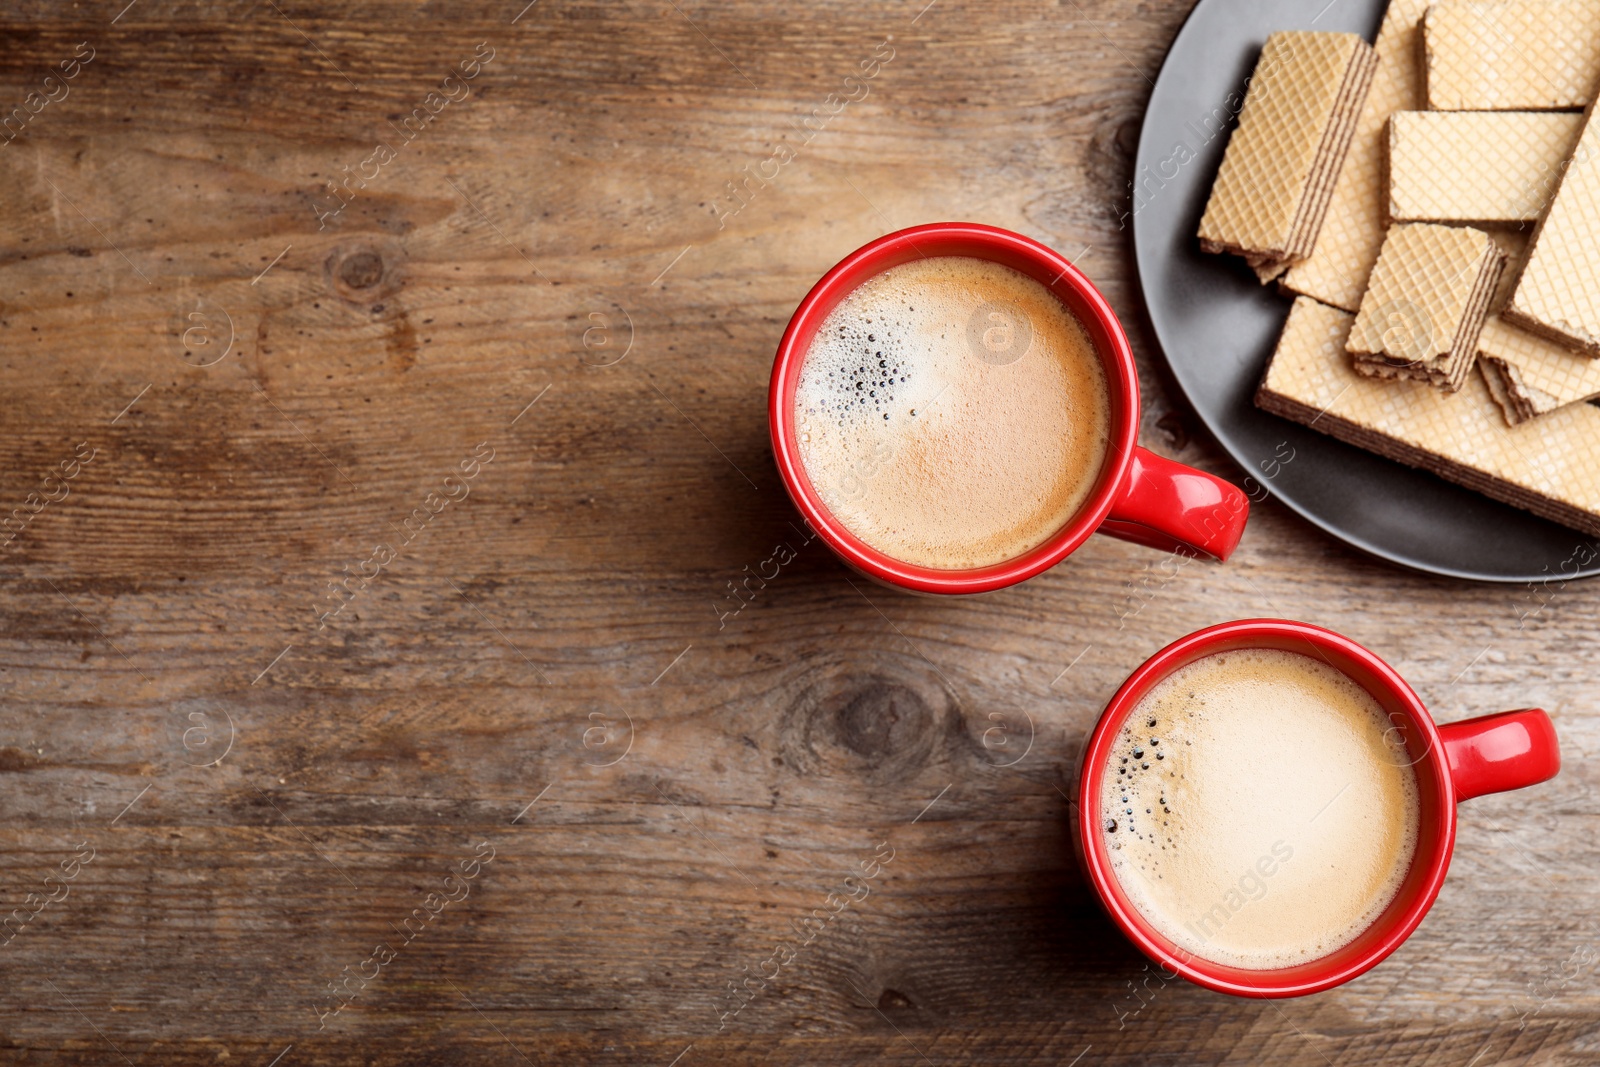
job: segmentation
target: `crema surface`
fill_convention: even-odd
[[[801,462],[826,507],[845,527],[874,549],[901,561],[939,569],[968,569],[999,563],[1034,549],[1068,524],[1090,495],[1105,463],[1110,431],[1110,405],[1105,371],[1084,328],[1044,285],[1006,266],[973,257],[933,257],[896,266],[864,282],[828,316],[803,361],[794,398]]]
[[[1408,870],[1419,837],[1419,790],[1410,757],[1382,707],[1365,689],[1321,659],[1280,650],[1252,649],[1209,655],[1176,672],[1153,688],[1126,719],[1106,768],[1100,799],[1101,831],[1118,881],[1132,904],[1161,933],[1189,951],[1212,962],[1255,969],[1291,966],[1327,955],[1358,937],[1393,900]]]

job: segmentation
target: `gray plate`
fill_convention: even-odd
[[[1386,0],[1200,0],[1167,54],[1145,117],[1138,150],[1133,228],[1138,270],[1150,321],[1176,382],[1203,421],[1232,457],[1288,507],[1341,541],[1393,563],[1434,574],[1497,582],[1539,581],[1564,576],[1600,574],[1600,563],[1576,572],[1571,561],[1579,548],[1596,546],[1594,539],[1254,408],[1252,397],[1291,305],[1288,298],[1260,284],[1240,259],[1200,253],[1195,233],[1234,121],[1226,106],[1229,93],[1240,93],[1268,33],[1281,29],[1356,31],[1372,39]]]

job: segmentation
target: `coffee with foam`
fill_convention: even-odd
[[[865,544],[899,561],[940,569],[970,569],[1003,562],[1036,548],[1068,524],[1091,495],[1106,460],[1110,436],[1110,400],[1105,371],[1089,337],[1070,311],[1041,283],[1005,265],[977,258],[942,256],[907,262],[871,277],[846,297],[827,317],[802,362],[794,402],[800,455],[808,477],[830,513]]]
[[[1279,650],[1249,649],[1209,655],[1175,672],[1151,689],[1124,721],[1104,771],[1100,796],[1101,831],[1118,882],[1129,901],[1155,929],[1185,950],[1214,963],[1252,969],[1284,968],[1325,956],[1356,939],[1393,901],[1406,875],[1419,837],[1420,805],[1417,779],[1399,730],[1367,690],[1319,658]]]

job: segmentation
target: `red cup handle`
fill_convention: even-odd
[[[1241,539],[1249,513],[1249,501],[1244,492],[1222,479],[1162,457],[1142,447],[1137,447],[1110,513],[1098,531],[1137,544],[1215,560],[1226,560]]]
[[[1484,716],[1440,726],[1439,730],[1458,801],[1533,785],[1554,778],[1560,769],[1559,746],[1552,722],[1546,712],[1540,709],[1525,709]]]

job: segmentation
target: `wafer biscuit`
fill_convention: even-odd
[[[1600,397],[1600,361],[1519,328],[1492,314],[1486,321],[1478,343],[1480,367],[1501,406],[1508,423],[1516,424],[1574,404]]]
[[[1506,420],[1506,426],[1519,426],[1530,419],[1535,419],[1565,406],[1555,395],[1540,389],[1522,375],[1523,363],[1513,361],[1526,356],[1526,352],[1517,352],[1510,358],[1495,357],[1489,353],[1496,347],[1515,349],[1516,345],[1506,346],[1507,337],[1493,336],[1485,329],[1489,348],[1481,338],[1478,343],[1478,371]],[[1522,330],[1511,341],[1530,339],[1541,344],[1550,344]]]
[[[1500,224],[1537,220],[1546,205],[1582,128],[1582,115],[1564,112],[1472,112],[1404,111],[1391,115],[1389,131],[1389,213],[1392,220]]]
[[[1427,107],[1437,110],[1504,110],[1583,109],[1593,99],[1600,76],[1600,0],[1442,0],[1429,8],[1423,20]]]
[[[1473,366],[1478,338],[1505,259],[1491,237],[1480,230],[1429,224],[1403,224],[1390,227],[1348,341],[1348,350],[1355,358],[1355,370],[1367,375],[1388,378],[1411,378],[1426,381],[1452,393],[1461,388]]]
[[[1429,0],[1391,0],[1374,45],[1379,65],[1311,256],[1291,269],[1280,282],[1286,290],[1307,295],[1353,312],[1358,309],[1369,275],[1381,247],[1386,221],[1384,173],[1388,119],[1393,112],[1421,107],[1418,24]]]
[[[1358,375],[1345,357],[1344,347],[1354,316],[1303,297],[1297,299],[1255,399],[1258,406],[1370,451],[1427,470],[1493,498],[1600,537],[1600,408],[1578,403],[1517,427],[1507,427],[1483,380],[1474,375],[1454,398],[1418,382],[1385,382]]]
[[[1498,313],[1509,298],[1527,251],[1528,234],[1502,231],[1494,234],[1498,245],[1507,255],[1507,265],[1478,342],[1478,366],[1508,423],[1514,425],[1572,404],[1600,397],[1600,360],[1592,359],[1583,351],[1542,338],[1502,319]]]
[[[1591,355],[1600,355],[1600,123],[1592,106],[1582,131],[1549,206],[1534,233],[1529,255],[1504,316],[1519,326],[1554,341],[1587,350]]]
[[[1240,114],[1239,123],[1228,144],[1199,229],[1200,244],[1206,251],[1239,253],[1266,282],[1311,252],[1375,67],[1376,53],[1356,34],[1288,31],[1271,34],[1265,42]]]

